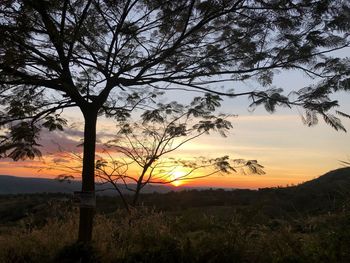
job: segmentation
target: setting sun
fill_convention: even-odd
[[[186,182],[182,179],[186,174],[186,172],[181,170],[176,170],[172,173],[171,177],[171,180],[174,180],[171,184],[175,186],[176,187],[177,187],[184,184]]]

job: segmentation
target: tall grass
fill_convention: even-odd
[[[350,216],[347,212],[288,221],[279,220],[258,223],[244,219],[238,214],[234,214],[228,219],[224,220],[220,217],[200,211],[178,214],[162,213],[146,208],[141,208],[128,215],[122,210],[106,215],[96,215],[94,233],[94,238],[91,249],[88,253],[93,254],[92,262],[224,262],[350,262]],[[76,237],[78,215],[76,210],[69,210],[59,217],[48,219],[45,224],[37,225],[31,225],[28,219],[16,227],[9,228],[0,233],[0,262],[80,262],[74,256],[74,242]]]

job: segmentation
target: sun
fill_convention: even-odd
[[[184,184],[184,181],[179,179],[183,178],[186,174],[186,172],[185,171],[177,170],[173,172],[172,172],[171,176],[171,180],[176,180],[170,183],[175,186],[176,187],[177,187]],[[178,179],[180,180],[177,180]]]

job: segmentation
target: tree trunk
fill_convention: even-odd
[[[97,114],[97,110],[93,109],[84,109],[83,113],[85,121],[84,131],[83,158],[82,181],[82,193],[87,192],[93,195],[95,194],[95,154],[96,134]],[[95,211],[95,207],[80,207],[80,216],[79,227],[78,242],[88,243],[92,240],[93,219]]]
[[[145,174],[149,166],[150,165],[145,165],[145,167],[144,167],[141,175],[137,182],[137,183],[133,199],[132,206],[134,206],[134,208],[137,204],[140,192],[142,188],[142,182]]]
[[[141,189],[141,187],[138,183],[134,194],[134,195],[132,203],[132,207],[133,206],[135,207],[137,204],[139,196]]]

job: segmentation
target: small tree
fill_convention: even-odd
[[[133,193],[133,199],[131,205],[136,206],[140,192],[148,184],[167,184],[184,180],[192,180],[210,176],[217,173],[228,173],[235,172],[239,169],[247,169],[252,173],[263,174],[262,166],[258,164],[256,160],[231,159],[227,156],[212,158],[201,157],[188,159],[171,157],[174,152],[193,140],[212,131],[225,136],[227,131],[232,128],[231,122],[227,119],[233,116],[222,114],[215,114],[215,110],[220,104],[220,97],[216,95],[206,94],[205,97],[197,97],[187,106],[174,102],[166,104],[159,103],[154,109],[145,111],[141,116],[142,120],[132,124],[128,122],[119,124],[120,129],[115,139],[108,142],[107,147],[120,154],[117,158],[108,153],[110,159],[99,159],[96,164],[97,176],[104,182],[110,183],[117,191],[123,200],[125,207],[129,205],[123,195],[122,186]],[[182,174],[176,174],[176,170],[180,168],[184,169]]]
[[[349,90],[349,69],[347,60],[329,56],[330,52],[349,46],[349,1],[311,0],[187,0],[168,1],[128,0],[115,1],[93,0],[9,0],[0,2],[0,125],[4,132],[0,136],[0,156],[18,160],[40,156],[39,141],[41,129],[62,129],[66,122],[61,115],[63,109],[78,107],[84,118],[84,145],[82,177],[82,191],[93,193],[95,188],[95,150],[97,117],[103,114],[124,119],[132,108],[123,107],[125,101],[120,96],[122,91],[127,92],[126,100],[140,97],[149,87],[165,90],[173,88],[185,90],[189,89],[208,92],[229,97],[250,96],[255,104],[264,104],[269,111],[274,111],[276,105],[299,105],[307,110],[307,122],[312,124],[319,113],[335,129],[344,129],[338,119],[326,113],[338,103],[329,99],[329,94],[340,89]],[[312,86],[299,92],[294,100],[290,101],[281,94],[281,89],[271,89],[273,74],[280,69],[295,69],[322,80],[319,86]],[[81,207],[80,212],[79,241],[87,242],[91,240],[94,208]],[[238,81],[253,79],[260,81],[262,89],[235,92],[232,88]],[[227,89],[220,90],[215,86],[219,82],[230,83]]]

